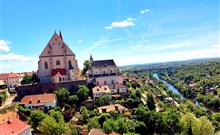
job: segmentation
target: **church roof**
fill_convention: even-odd
[[[116,65],[113,59],[109,59],[111,60],[99,60],[93,61],[93,65],[91,66],[95,67],[106,66],[116,66]]]
[[[54,76],[59,73],[63,76],[64,75],[66,75],[66,69],[54,69],[51,71],[51,75]]]

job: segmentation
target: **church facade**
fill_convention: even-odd
[[[90,56],[90,66],[88,72],[88,77],[87,81],[90,83],[91,82],[98,86],[108,85],[117,84],[122,84],[123,82],[123,77],[122,77],[119,69],[115,63],[113,59],[105,60],[93,60],[92,56]]]
[[[59,32],[59,35],[55,32],[40,55],[39,57],[38,66],[38,74],[41,83],[55,83],[69,81],[74,81],[79,80],[80,74],[80,73],[75,55],[65,42],[64,43],[63,38],[61,32]]]

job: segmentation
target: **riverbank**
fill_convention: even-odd
[[[157,80],[161,81],[166,84],[169,89],[180,96],[180,99],[184,99],[183,98],[187,99],[189,98],[184,97],[184,95],[177,89],[171,84],[166,81],[161,79],[158,75],[159,74],[155,73],[153,75]],[[220,112],[219,110],[205,106],[204,104],[200,105],[198,101],[194,101],[194,99],[189,99],[190,100],[196,105],[201,107],[206,110],[210,111],[211,113]]]

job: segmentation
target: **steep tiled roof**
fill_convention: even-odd
[[[88,135],[108,135],[104,133],[101,129],[93,128],[89,133]]]
[[[4,124],[0,124],[0,130],[1,128],[0,133],[2,135],[16,135],[20,134],[29,128],[31,127],[25,123],[21,121],[17,118],[14,118],[10,120],[12,121],[8,122],[9,121],[2,123]]]
[[[103,111],[104,109],[106,113],[107,112],[115,111],[117,107],[118,110],[123,110],[127,109],[123,106],[119,104],[111,104],[113,105],[102,106],[97,108],[99,112],[99,113],[103,113]]]
[[[20,103],[21,104],[30,104],[41,103],[54,101],[55,97],[55,95],[53,94],[39,94],[37,95],[30,95],[23,97]]]
[[[92,89],[93,93],[111,93],[111,91],[108,85],[103,85],[105,86],[97,86]]]
[[[62,75],[66,75],[66,70],[64,69],[54,69],[51,71],[51,75],[54,76],[59,73]]]
[[[116,65],[113,59],[109,59],[111,60],[101,60],[93,61],[93,65],[91,66],[95,67],[108,66],[116,66]]]

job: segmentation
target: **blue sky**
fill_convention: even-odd
[[[1,72],[19,72],[37,70],[37,63],[39,55],[49,41],[55,30],[59,32],[61,29],[64,40],[76,55],[79,67],[82,68],[82,64],[91,54],[95,60],[102,59],[114,59],[119,66],[124,65],[170,61],[183,60],[194,58],[215,57],[220,57],[219,32],[219,0],[213,0],[209,1],[205,0],[141,0],[137,1],[117,0],[77,0],[67,0],[63,1],[57,0],[43,0],[45,1],[33,0],[29,1],[25,0],[1,0],[1,25],[0,29],[1,35],[0,45],[1,55]]]

